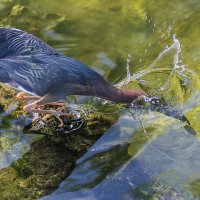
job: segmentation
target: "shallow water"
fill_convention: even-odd
[[[94,0],[83,1],[59,0],[55,1],[51,0],[31,0],[6,1],[0,0],[0,25],[18,28],[33,33],[61,52],[82,61],[101,74],[111,83],[121,87],[132,88],[142,88],[152,95],[162,97],[173,105],[175,109],[183,112],[196,132],[195,136],[189,133],[185,127],[185,123],[157,112],[143,111],[134,108],[119,110],[118,106],[102,101],[90,100],[89,104],[95,109],[119,117],[118,121],[77,161],[73,171],[58,187],[53,193],[43,197],[41,199],[143,199],[200,199],[200,145],[199,141],[200,129],[199,121],[200,117],[199,113],[200,99],[199,91],[200,53],[200,0],[169,1],[165,0],[155,1],[135,0],[120,0],[116,1]],[[7,118],[3,112],[1,118],[2,122],[0,136],[0,168],[6,168],[14,161],[20,158],[30,147],[30,143],[36,136],[25,136],[21,131],[28,116],[22,116],[17,119]]]

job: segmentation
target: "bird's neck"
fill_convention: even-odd
[[[98,90],[100,91],[98,96],[105,99],[119,103],[130,103],[134,101],[138,97],[142,95],[146,95],[146,93],[142,90],[127,90],[119,89],[113,86],[109,85],[106,89],[104,87],[104,90]]]

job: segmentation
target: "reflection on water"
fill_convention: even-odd
[[[144,143],[138,150],[136,154],[132,157],[129,148],[132,143],[127,143],[127,139],[132,137],[136,140],[136,134],[140,134],[141,138],[145,137],[141,129],[138,133],[136,127],[139,129],[139,124],[130,117],[123,116],[115,126],[111,128],[111,136],[115,130],[115,137],[113,141],[109,134],[104,135],[77,163],[76,167],[72,173],[65,181],[61,183],[59,187],[53,194],[40,199],[76,199],[80,197],[92,199],[148,199],[152,198],[177,199],[191,199],[191,194],[186,185],[192,180],[196,180],[196,176],[200,176],[199,159],[199,149],[200,145],[196,138],[192,136],[182,129],[176,131],[169,126],[159,125],[153,131],[155,136],[157,131],[160,127],[160,136]],[[133,135],[126,136],[134,127]],[[148,127],[151,123],[151,119],[144,124]],[[129,121],[129,131],[124,121]]]
[[[0,169],[4,168],[8,166],[14,161],[20,158],[24,153],[28,151],[30,147],[29,143],[32,137],[30,136],[24,136],[22,132],[14,130],[10,129],[12,130],[8,130],[1,132],[0,141]]]
[[[7,111],[0,114],[0,128],[1,126],[0,135],[0,169],[7,167],[12,163],[17,160],[30,149],[30,142],[35,138],[37,138],[37,136],[31,135],[24,135],[22,132],[22,128],[24,127],[25,123],[25,119],[22,115],[18,118],[14,118],[9,114],[12,113],[17,107],[17,105],[13,105]]]
[[[136,1],[132,0],[106,1],[95,0],[83,1],[23,0],[0,1],[0,25],[15,27],[33,33],[63,53],[83,61],[101,74],[108,80],[119,87],[134,88],[142,88],[152,95],[162,98],[189,120],[191,127],[197,134],[196,136],[190,134],[185,126],[187,121],[174,119],[172,115],[151,109],[147,110],[125,108],[115,104],[97,99],[85,98],[79,98],[78,102],[85,102],[90,109],[113,115],[118,120],[76,163],[74,170],[58,187],[53,193],[41,198],[46,199],[144,199],[200,199],[199,183],[200,177],[200,147],[198,139],[200,130],[199,119],[200,121],[199,108],[200,97],[198,93],[200,88],[198,79],[200,58],[199,48],[200,34],[200,5],[199,0],[181,1],[154,0],[150,1],[140,0]],[[0,168],[5,168],[18,159],[30,149],[30,143],[36,136],[26,136],[21,132],[25,123],[25,116],[13,117],[8,113],[1,113],[0,148]]]

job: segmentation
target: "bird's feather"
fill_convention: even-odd
[[[34,63],[36,62],[31,59],[32,56],[18,56],[16,60],[16,57],[12,57],[1,59],[0,60],[0,82],[4,82],[13,87],[17,89],[23,89],[23,90],[36,95],[41,96],[45,95],[48,92],[49,88],[53,86],[56,81],[57,80],[55,76],[57,73],[60,74],[60,69],[55,67],[57,66],[50,65],[50,67],[48,63],[40,62]],[[6,80],[2,81],[6,76]]]
[[[0,58],[3,58],[7,56],[20,55],[31,55],[44,53],[45,54],[58,54],[60,53],[42,41],[38,38],[32,35],[20,30],[12,28],[4,28],[0,27]]]
[[[73,59],[64,56],[40,54],[35,55],[21,56],[12,56],[0,59],[0,82],[4,82],[13,87],[17,89],[22,89],[31,93],[39,96],[43,96],[48,93],[52,91],[56,91],[61,90],[61,88],[65,87],[65,92],[67,96],[72,93],[77,94],[84,91],[88,90],[92,90],[95,85],[104,81],[104,79],[97,73],[93,71],[89,68],[83,64]],[[102,79],[102,81],[99,80]]]

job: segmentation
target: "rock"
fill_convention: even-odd
[[[63,127],[58,126],[60,123],[57,117],[52,115],[40,115],[30,124],[24,127],[23,134],[42,134],[44,136],[31,144],[30,151],[25,154],[19,159],[6,168],[0,170],[0,199],[3,200],[13,199],[17,200],[36,199],[50,193],[57,188],[61,181],[62,181],[68,176],[75,166],[76,160],[87,151],[88,148],[92,146],[99,137],[106,132],[115,121],[114,119],[106,117],[100,113],[91,113],[85,116],[77,115],[77,112],[69,112],[65,113],[63,109],[63,115],[61,117],[64,123]],[[3,112],[5,112],[11,105],[16,103],[16,92],[4,85],[0,85],[0,94],[2,100],[0,105]],[[20,103],[18,108],[11,113],[14,118],[23,114],[22,103]],[[61,108],[47,105],[43,106],[40,106],[40,109],[52,109],[56,110]]]

